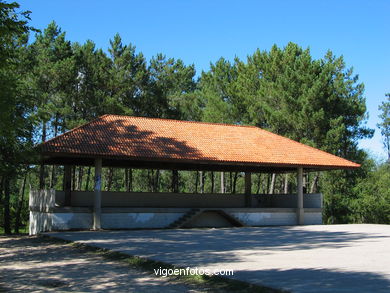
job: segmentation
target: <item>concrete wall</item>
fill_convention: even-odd
[[[51,213],[32,211],[30,211],[29,224],[29,234],[31,235],[35,235],[41,233],[41,232],[50,231],[52,230],[52,215]]]
[[[198,207],[202,208],[211,207],[218,207],[222,208],[229,207],[245,207],[245,198],[243,194],[191,194],[169,193],[125,192],[114,192],[102,191],[102,207],[178,207]],[[93,192],[89,191],[72,191],[71,200],[72,206],[84,207],[93,206]],[[60,206],[64,205],[64,191],[56,191],[56,204]]]
[[[244,223],[248,226],[269,226],[278,225],[276,226],[283,225],[296,225],[297,221],[296,214],[294,211],[287,211],[285,212],[234,212],[231,214],[240,220],[240,221]]]
[[[147,228],[151,229],[164,228],[185,214],[189,210],[185,209],[168,209],[165,213],[158,209],[154,211],[151,209],[137,209],[125,211],[115,208],[103,210],[101,221],[103,229],[140,229]],[[63,209],[59,209],[49,213],[43,212],[30,212],[30,234],[34,235],[44,231],[82,229],[92,229],[92,213],[84,210],[75,211]],[[223,210],[238,219],[248,226],[296,225],[297,222],[295,209],[243,209],[228,208]],[[231,223],[217,213],[205,210],[206,211],[189,223],[187,227],[230,227]],[[322,215],[320,209],[308,209],[305,213],[304,225],[322,224]]]
[[[82,229],[91,229],[92,225],[92,214],[90,213],[53,213],[51,214],[52,220],[52,230],[61,230]]]
[[[120,192],[102,191],[102,207],[178,207],[193,207],[206,208],[210,207],[227,208],[237,208],[245,206],[245,196],[242,194],[193,194],[167,193],[128,192]],[[263,195],[253,195],[253,207],[284,208],[297,208],[297,194],[265,194]],[[71,201],[72,206],[81,207],[89,207],[93,205],[93,191],[72,191]],[[304,194],[304,208],[322,208],[322,194]],[[64,205],[64,191],[56,191],[55,202],[59,207]]]
[[[30,210],[39,211],[48,211],[54,208],[55,206],[55,200],[56,194],[55,190],[51,189],[47,189],[49,190],[31,190],[29,196],[29,208]]]
[[[304,217],[304,221],[305,225],[319,225],[323,224],[322,219],[322,213],[321,211],[319,212],[305,212]]]
[[[261,195],[254,195],[255,201],[255,206],[259,207],[270,208],[297,208],[297,194],[263,194]],[[304,208],[322,208],[322,194],[318,193],[319,194],[304,194]]]
[[[274,211],[270,212],[264,211],[234,211],[230,212],[230,213],[248,226],[274,226],[293,225],[297,225],[297,217],[296,212],[292,209],[288,209],[285,211],[279,210],[281,211]],[[322,211],[305,211],[304,218],[304,225],[311,225],[322,224]]]
[[[103,229],[162,228],[166,227],[189,211],[190,207],[209,208],[220,208],[237,218],[248,226],[293,225],[297,223],[295,206],[296,200],[296,195],[266,195],[256,196],[258,205],[266,207],[244,208],[245,199],[243,195],[217,194],[186,194],[103,192],[103,203],[101,223]],[[44,231],[78,229],[92,229],[92,204],[93,192],[72,192],[72,203],[77,207],[57,207],[63,204],[64,193],[51,190],[30,191],[30,234],[34,235]],[[304,224],[322,224],[322,209],[317,207],[322,205],[321,194],[307,194],[304,199],[305,209]],[[193,220],[192,227],[226,227],[230,226],[225,219],[214,213],[210,213],[206,210],[200,217]],[[156,207],[157,203],[162,207]]]
[[[151,212],[147,213],[103,213],[101,220],[101,225],[103,229],[129,229],[140,228],[138,229],[147,228],[164,228],[182,216],[185,213],[153,213]]]

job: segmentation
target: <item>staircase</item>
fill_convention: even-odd
[[[245,224],[241,221],[239,219],[223,210],[217,210],[214,212],[216,212],[227,220],[235,227],[245,227]]]
[[[166,227],[169,229],[181,228],[183,227],[205,211],[211,211],[217,213],[221,216],[225,218],[227,220],[235,227],[243,227],[246,225],[234,216],[228,213],[221,209],[216,210],[212,209],[208,209],[192,208],[191,210],[186,213],[178,219]]]
[[[203,212],[204,211],[198,208],[192,208],[191,210],[186,213],[178,219],[170,224],[170,225],[166,227],[170,229],[180,228],[187,224],[188,223]]]

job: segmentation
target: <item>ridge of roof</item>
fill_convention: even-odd
[[[242,125],[238,124],[220,123],[214,122],[196,121],[182,120],[166,118],[149,117],[143,116],[132,116],[113,114],[105,114],[99,117],[100,118],[101,118],[109,116],[114,116],[126,118],[133,118],[149,120],[162,120],[174,122],[179,123],[188,123],[201,124],[212,125],[221,126],[238,127],[251,128],[262,129],[258,127],[253,125]]]

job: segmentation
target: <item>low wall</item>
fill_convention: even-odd
[[[262,194],[260,195],[254,195],[255,205],[259,207],[270,208],[297,208],[297,194]],[[315,194],[304,194],[303,201],[303,208],[322,208],[322,194],[317,193]]]
[[[209,213],[212,208],[218,208],[235,217],[248,226],[296,225],[297,221],[296,214],[296,208],[288,206],[294,204],[294,197],[290,195],[278,195],[273,199],[268,195],[261,195],[259,203],[269,207],[256,207],[244,208],[244,195],[217,194],[213,195],[205,194],[201,195],[175,194],[125,193],[105,192],[103,196],[103,203],[101,219],[101,228],[106,229],[147,229],[165,228],[191,210],[189,203],[196,207],[203,208],[204,213]],[[45,231],[78,229],[79,230],[92,229],[93,221],[91,203],[93,192],[73,192],[72,204],[79,204],[79,207],[59,207],[62,203],[63,193],[52,190],[30,191],[30,234],[34,235]],[[304,224],[308,225],[315,224],[322,224],[322,209],[318,207],[321,197],[320,193],[315,195],[305,195]],[[194,222],[197,226],[204,226],[206,220],[214,223],[207,223],[207,226],[222,227],[224,222],[216,216],[204,214],[206,215]],[[282,205],[286,201],[287,207],[271,207],[275,205]],[[163,207],[156,207],[157,200],[162,203]],[[178,198],[178,202],[174,205],[172,199]],[[173,205],[176,207],[165,207],[169,205]],[[153,207],[147,206],[153,203]],[[122,199],[124,203],[120,204]]]
[[[197,207],[201,208],[212,207],[218,207],[222,208],[233,207],[245,207],[245,196],[242,194],[193,194],[167,193],[158,193],[136,192],[120,192],[102,191],[102,207],[174,207],[178,208],[183,207]],[[94,193],[91,191],[72,191],[71,196],[71,202],[72,206],[85,207],[89,207],[93,206]],[[55,201],[58,206],[63,206],[65,202],[65,196],[63,191],[56,191],[56,197]]]
[[[237,218],[248,226],[276,226],[293,225],[297,225],[297,216],[295,208],[285,208],[271,209],[263,208],[264,209],[232,210],[228,212]],[[304,225],[322,225],[322,209],[305,209],[304,214]]]
[[[189,207],[210,208],[214,207],[223,208],[234,208],[245,207],[245,194],[198,194],[164,193],[130,192],[120,192],[102,191],[102,207],[170,207]],[[261,195],[253,195],[252,207],[277,208],[297,208],[297,194],[263,194]],[[83,207],[89,207],[93,206],[94,193],[91,191],[72,191],[71,200],[72,206]],[[304,194],[304,208],[322,208],[322,194]],[[65,195],[63,191],[55,191],[55,201],[56,205],[63,206],[65,202]]]
[[[134,212],[132,213],[103,213],[101,219],[101,225],[103,229],[131,229],[160,228],[164,228],[184,215],[184,213],[176,212],[157,213],[149,212]]]
[[[154,229],[165,228],[188,212],[183,210],[162,212],[149,210],[145,211],[121,211],[121,208],[116,212],[114,208],[109,211],[102,211],[101,223],[102,229]],[[84,211],[75,212],[70,209],[65,211],[60,209],[49,213],[43,212],[30,212],[30,235],[38,234],[45,231],[72,230],[87,230],[92,228],[92,213]],[[271,226],[296,225],[297,221],[296,217],[296,213],[294,209],[259,209],[253,208],[248,210],[242,209],[222,209],[227,213],[235,217],[247,226]],[[194,224],[190,227],[225,227],[218,217],[213,217],[212,212],[206,210],[200,219],[195,219]],[[306,209],[304,216],[304,225],[311,225],[322,224],[322,214],[320,209]]]

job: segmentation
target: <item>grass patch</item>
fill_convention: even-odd
[[[128,264],[130,267],[144,271],[149,273],[156,277],[154,270],[161,267],[163,269],[183,269],[183,267],[178,267],[164,262],[152,260],[110,250],[71,241],[56,238],[46,235],[41,235],[40,238],[51,243],[63,244],[67,244],[81,251],[98,255],[108,260],[117,261]],[[264,286],[256,285],[241,281],[235,280],[220,276],[194,275],[181,275],[177,276],[172,276],[166,277],[172,280],[202,288],[212,289],[218,292],[265,293],[284,293],[289,291],[287,291],[276,289]]]
[[[29,233],[29,229],[28,225],[24,225],[26,226],[23,226],[19,228],[19,232],[18,234],[14,234],[14,233],[7,236],[18,235],[24,235]],[[4,228],[2,227],[0,227],[0,235],[5,235]],[[13,228],[12,231],[13,233]]]

